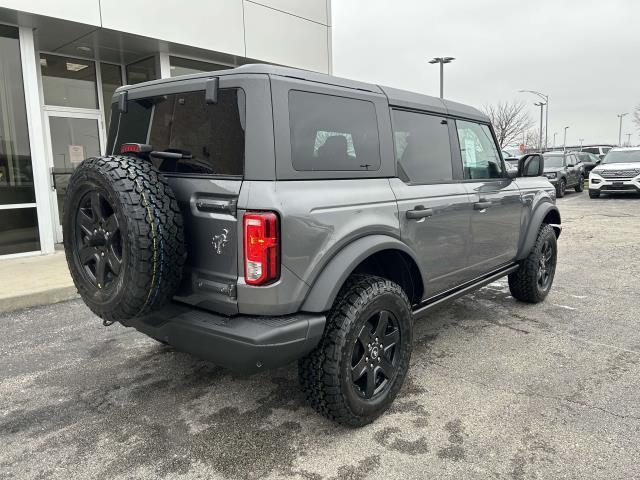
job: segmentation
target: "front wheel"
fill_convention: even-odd
[[[299,379],[306,398],[317,412],[339,423],[356,427],[368,424],[381,415],[392,403],[403,383],[408,370],[412,344],[412,315],[410,303],[404,291],[394,282],[375,276],[356,275],[349,279],[336,300],[328,316],[324,336],[316,348],[298,362]]]
[[[578,192],[578,193],[583,191],[584,189],[584,178],[582,174],[581,176],[580,174],[578,183],[575,188],[575,191]]]
[[[556,194],[557,198],[563,198],[565,195],[567,184],[565,179],[560,179],[556,187]]]
[[[528,256],[522,262],[519,269],[508,276],[509,287],[513,297],[521,301],[531,303],[539,303],[545,299],[551,288],[555,274],[557,259],[557,240],[553,228],[547,224],[543,224],[539,231],[535,244]]]
[[[590,190],[589,193],[589,197],[593,199],[601,197],[600,196],[600,192],[598,191]]]

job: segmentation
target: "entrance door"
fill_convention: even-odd
[[[61,222],[65,195],[71,174],[84,159],[95,156],[100,156],[104,152],[105,144],[100,113],[82,113],[65,111],[49,110],[45,112],[45,125],[49,142],[49,163],[51,175],[53,217],[56,225],[56,242],[62,242],[62,229]]]

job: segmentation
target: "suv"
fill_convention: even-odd
[[[585,177],[584,170],[581,159],[574,153],[549,152],[544,154],[544,174],[555,187],[557,197],[560,198],[564,197],[567,188],[574,188],[576,192],[582,192],[584,189],[584,181]]]
[[[543,159],[539,154],[522,157],[517,174],[507,174],[488,117],[473,108],[431,97],[305,71],[272,66],[255,65],[122,87],[115,92],[106,156],[86,159],[72,175],[64,208],[64,244],[70,272],[85,303],[108,325],[117,321],[159,341],[237,371],[250,372],[281,366],[298,359],[299,381],[314,409],[339,423],[358,426],[371,422],[390,405],[405,380],[411,354],[414,318],[446,300],[452,299],[508,275],[512,296],[525,302],[542,302],[554,281],[560,220],[552,185],[542,175]]]
[[[590,172],[589,179],[589,194],[590,198],[598,198],[601,193],[633,192],[640,193],[640,147],[631,147],[629,148],[615,148],[610,151],[599,165]]]
[[[580,148],[580,151],[590,153],[595,155],[601,160],[603,160],[607,153],[612,149],[612,145],[600,145],[598,146],[587,146]]]

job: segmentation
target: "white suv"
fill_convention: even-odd
[[[630,148],[614,148],[607,154],[600,164],[591,171],[589,177],[589,194],[590,198],[598,198],[601,193],[606,193],[625,192],[632,191],[640,193],[640,147],[632,147]]]

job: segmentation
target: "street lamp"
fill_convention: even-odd
[[[440,64],[440,97],[442,100],[443,96],[444,64],[451,63],[456,58],[452,57],[436,57],[429,61],[430,64]]]
[[[579,139],[580,145],[580,151],[582,151],[582,148],[584,139],[582,138]]]
[[[622,122],[622,118],[627,115],[629,114],[627,113],[621,113],[623,114],[618,114],[617,116],[619,119],[619,137],[618,146],[621,146],[621,140]]]
[[[630,139],[632,134],[631,133],[627,133],[625,134],[627,137],[627,141],[626,146],[629,147],[631,146],[631,142]]]
[[[543,110],[546,103],[542,102],[538,102],[533,104],[540,107],[540,122],[539,141],[539,149],[542,153],[542,139],[543,119]],[[545,145],[545,151],[546,149],[546,143]]]
[[[566,152],[566,142],[567,130],[569,127],[570,126],[565,126],[564,129],[564,135],[563,152],[567,153]]]
[[[531,90],[519,90],[520,93],[530,93],[534,94],[543,99],[544,99],[547,107],[546,109],[545,132],[545,149],[547,149],[548,145],[548,110],[549,96],[546,94]]]
[[[557,132],[554,132],[553,141],[553,150],[555,150],[556,142],[556,138]]]

